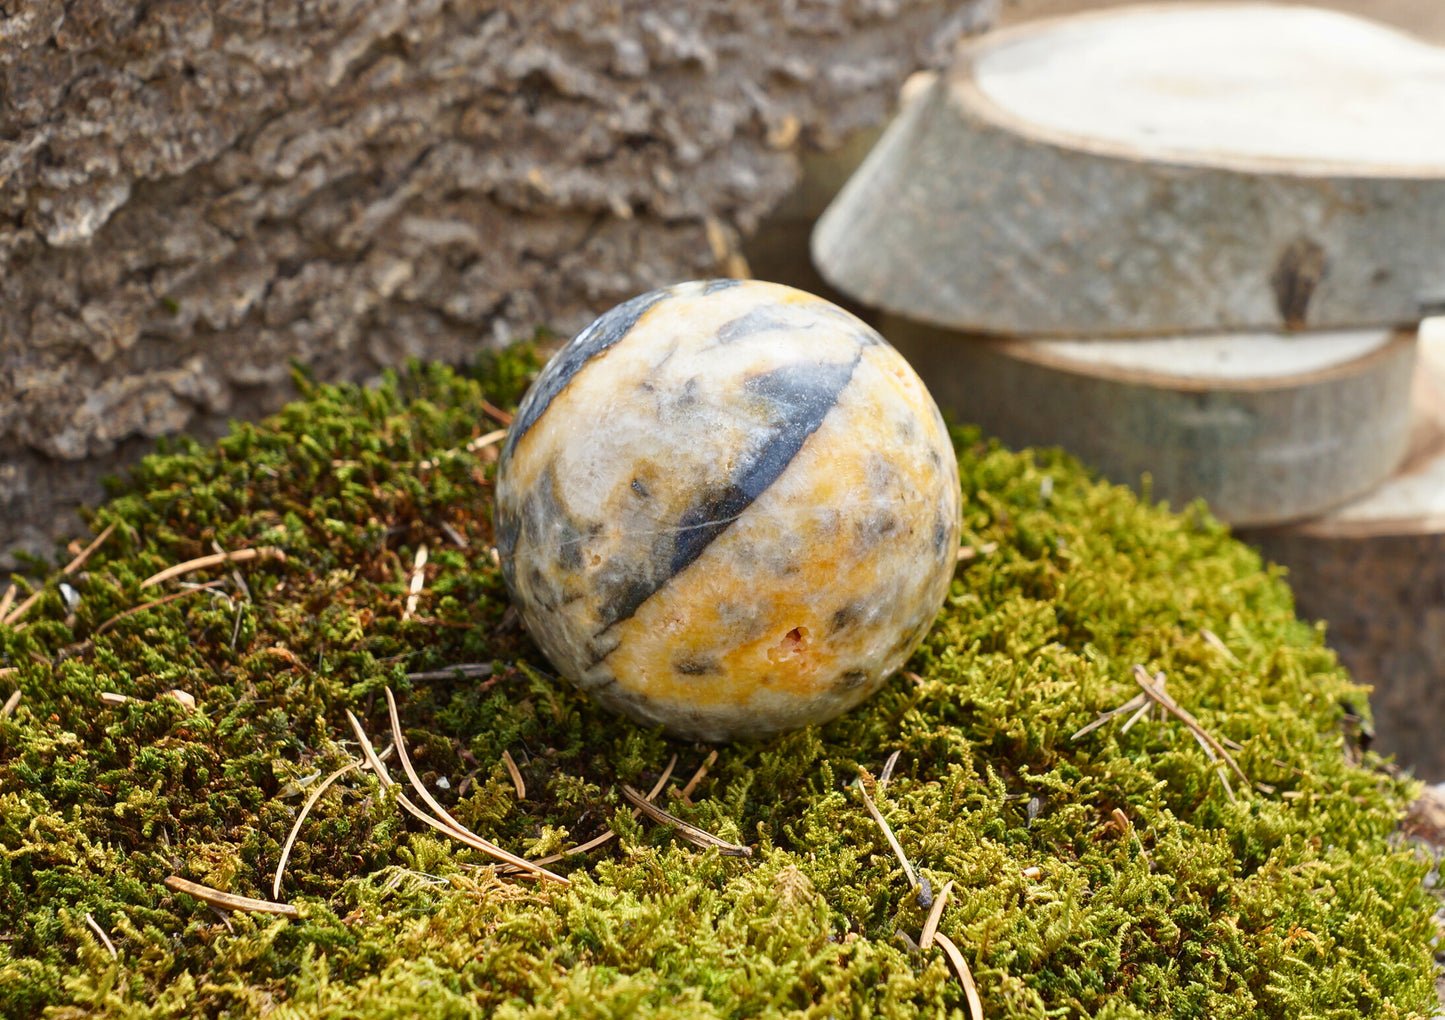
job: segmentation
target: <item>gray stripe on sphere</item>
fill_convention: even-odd
[[[707,489],[677,520],[669,563],[654,561],[645,569],[646,579],[633,575],[626,586],[615,586],[607,603],[604,630],[633,616],[639,607],[671,579],[692,564],[786,469],[800,451],[806,439],[816,431],[851,380],[860,358],[850,362],[790,365],[747,379],[743,389],[768,404],[770,437],[727,479]]]
[[[716,332],[717,343],[728,344],[759,333],[794,328],[794,324],[776,313],[773,308],[759,308],[748,312],[722,325]]]
[[[523,399],[508,434],[501,457],[509,458],[517,443],[542,416],[555,398],[590,360],[614,346],[627,335],[645,313],[671,293],[670,287],[637,296],[614,307],[594,321],[565,346],[547,365]]]

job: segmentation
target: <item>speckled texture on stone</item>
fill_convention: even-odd
[[[908,658],[943,603],[956,561],[959,523],[958,473],[946,429],[933,400],[906,362],[867,325],[832,304],[793,289],[759,282],[714,281],[685,284],[632,299],[590,325],[548,365],[521,405],[498,467],[496,525],[505,578],[531,634],[561,673],[609,707],[683,737],[714,740],[762,736],[833,717],[865,699]]]
[[[457,361],[543,325],[568,333],[628,294],[717,271],[735,245],[793,186],[800,148],[831,145],[856,128],[881,121],[908,72],[945,54],[951,36],[980,27],[976,13],[992,4],[913,0],[673,0],[650,2],[302,0],[36,0],[0,9],[0,557],[22,537],[38,553],[78,500],[99,501],[99,480],[161,433],[218,431],[228,416],[257,416],[290,397],[289,364],[296,360],[323,379],[366,379],[413,356]]]

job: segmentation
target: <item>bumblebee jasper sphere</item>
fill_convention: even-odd
[[[678,736],[712,741],[760,737],[832,718],[859,703],[900,667],[928,630],[947,592],[956,562],[960,506],[957,466],[943,420],[924,386],[900,355],[867,325],[840,308],[800,291],[766,282],[691,282],[636,297],[607,312],[571,341],[543,370],[517,412],[501,456],[496,487],[496,532],[506,583],[532,636],[562,674],[605,706]]]

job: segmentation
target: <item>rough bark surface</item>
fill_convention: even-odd
[[[1385,535],[1362,539],[1319,537],[1297,527],[1243,532],[1238,537],[1261,550],[1268,559],[1287,567],[1301,617],[1328,620],[1328,641],[1355,678],[1374,687],[1370,699],[1377,736],[1376,747],[1412,769],[1418,777],[1435,783],[1445,780],[1445,747],[1440,738],[1445,712],[1445,569],[1445,533]]]
[[[1371,493],[1324,516],[1290,526],[1242,531],[1239,536],[1288,570],[1300,615],[1327,621],[1329,641],[1356,679],[1375,688],[1370,698],[1380,747],[1432,783],[1445,781],[1445,576],[1445,333],[1435,321],[1421,327],[1411,407],[1414,419],[1409,453],[1397,473]]]
[[[296,360],[324,379],[365,379],[412,356],[458,360],[545,324],[565,333],[619,299],[668,281],[717,274],[735,264],[736,244],[794,185],[801,148],[826,147],[887,114],[900,81],[989,17],[991,0],[702,0],[698,2],[305,0],[39,0],[0,7],[0,563],[18,547],[39,551],[73,525],[76,502],[100,498],[99,480],[166,433],[215,431],[226,418],[274,409],[289,393],[289,363]]]

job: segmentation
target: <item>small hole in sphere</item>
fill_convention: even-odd
[[[768,659],[773,662],[779,662],[795,658],[806,654],[810,635],[807,628],[800,626],[792,629],[785,634],[781,640],[768,651]]]

